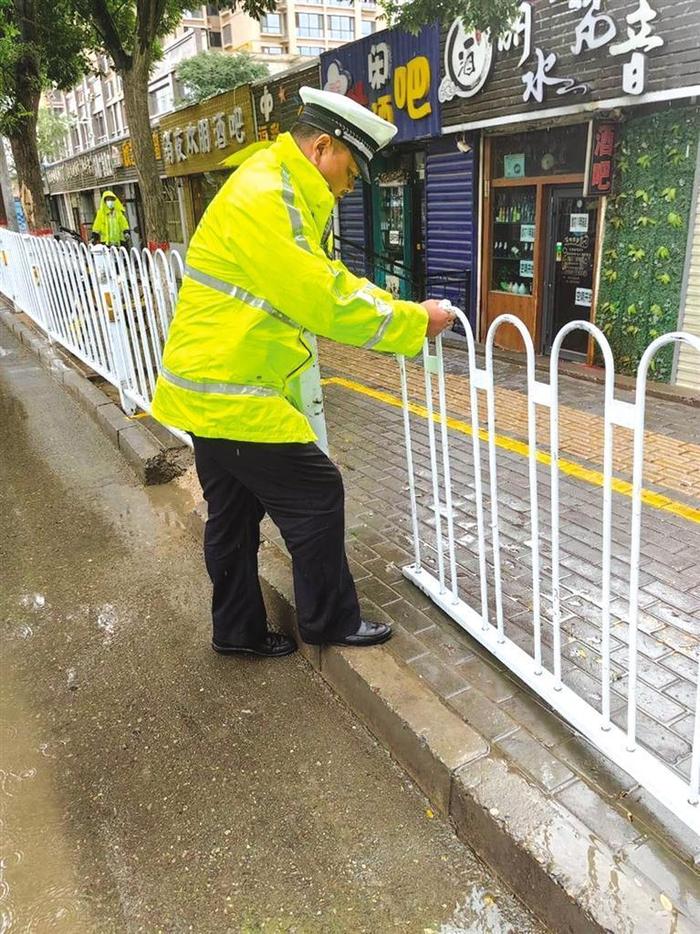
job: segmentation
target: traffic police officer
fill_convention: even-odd
[[[217,652],[281,656],[295,651],[295,642],[268,629],[258,575],[259,522],[266,512],[279,528],[292,558],[298,626],[302,639],[310,644],[372,645],[390,638],[391,627],[362,620],[345,553],[343,484],[337,468],[315,444],[316,437],[300,408],[299,375],[313,362],[307,332],[350,345],[412,356],[419,352],[426,336],[435,336],[452,323],[453,316],[436,301],[417,303],[398,300],[327,255],[334,203],[352,189],[359,174],[369,183],[369,160],[394,137],[397,128],[343,95],[303,87],[300,92],[304,107],[297,124],[265,150],[256,152],[233,173],[208,207],[190,243],[176,312],[170,328],[151,411],[158,420],[192,434],[197,471],[208,507],[204,546],[207,569],[213,585],[213,647]]]

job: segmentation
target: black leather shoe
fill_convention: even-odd
[[[379,624],[366,621],[361,621],[360,626],[355,632],[338,639],[328,640],[327,644],[344,646],[359,647],[369,646],[384,643],[392,636],[392,630],[390,626],[386,624]]]
[[[212,641],[212,647],[218,654],[249,654],[270,657],[281,657],[289,655],[296,651],[297,647],[293,640],[282,634],[269,631],[259,643],[249,646],[236,646],[228,644],[222,644]]]

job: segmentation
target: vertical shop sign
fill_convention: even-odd
[[[584,196],[600,196],[609,194],[612,188],[613,168],[613,163],[616,135],[616,124],[609,121],[590,121],[589,128],[588,147],[584,188]]]

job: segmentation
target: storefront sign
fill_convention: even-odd
[[[398,127],[396,142],[439,135],[441,122],[438,98],[439,66],[439,32],[437,26],[428,26],[415,36],[398,30],[386,30],[321,55],[322,88],[344,94],[370,108],[377,114]]]
[[[288,131],[296,120],[302,107],[299,90],[302,86],[319,87],[319,65],[315,64],[267,78],[250,86],[254,106],[258,140],[274,140],[280,133]]]
[[[131,140],[127,140],[121,144],[121,164],[125,167],[130,167],[135,166],[135,161],[133,151],[133,146]],[[152,134],[153,149],[157,160],[160,160],[162,157],[160,141],[160,135],[158,130],[154,130]]]
[[[92,151],[54,165],[46,169],[46,180],[52,193],[59,193],[63,191],[74,191],[96,187],[104,187],[110,184],[120,184],[137,180],[131,141],[127,139],[121,143],[104,146]],[[160,164],[161,156],[158,132],[154,131],[152,136],[156,160]]]
[[[686,88],[690,97],[700,78],[700,61],[689,55],[694,52],[700,28],[700,4],[680,4],[667,0],[545,0],[532,0],[519,3],[518,13],[509,30],[495,41],[485,32],[465,31],[461,20],[455,20],[445,33],[439,98],[443,105],[443,126],[475,122],[482,126],[503,122],[502,115],[568,106],[573,103],[643,95]]]
[[[221,163],[226,157],[254,140],[253,118],[249,85],[245,85],[212,98],[200,104],[185,108],[163,118],[160,127],[160,139],[166,175],[173,176],[206,172],[221,168]]]
[[[584,195],[590,195],[597,196],[609,194],[612,188],[613,168],[613,162],[616,134],[616,125],[608,121],[591,121],[589,128],[589,134]]]

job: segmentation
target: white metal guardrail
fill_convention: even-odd
[[[680,333],[667,334],[652,343],[640,362],[635,404],[615,399],[613,357],[607,340],[599,329],[587,322],[571,322],[558,335],[552,348],[549,385],[536,380],[534,347],[522,321],[508,314],[493,322],[486,339],[486,369],[477,368],[474,339],[466,317],[458,312],[466,334],[468,357],[467,373],[471,420],[471,481],[477,530],[480,609],[471,606],[460,588],[454,502],[464,494],[462,479],[454,481],[442,341],[438,338],[432,355],[427,341],[423,350],[433,542],[421,531],[408,384],[405,360],[399,357],[415,560],[403,572],[440,607],[601,750],[686,823],[700,833],[700,687],[697,693],[690,776],[687,783],[637,740],[638,603],[646,383],[649,364],[659,349],[673,342],[686,342],[700,352],[700,338]],[[0,229],[0,289],[47,334],[115,386],[125,412],[149,411],[164,344],[182,276],[182,263],[177,253],[91,249],[82,244],[22,235]],[[566,684],[562,672],[560,575],[559,360],[562,344],[568,334],[581,327],[597,340],[605,363],[602,537],[601,684],[600,710]],[[504,614],[499,509],[500,496],[496,450],[495,397],[493,349],[496,332],[505,323],[517,328],[526,347],[528,418],[528,475],[532,566],[531,603],[532,651],[525,650],[510,637]],[[629,634],[627,714],[625,731],[611,719],[610,587],[612,552],[613,429],[617,424],[634,430],[634,447],[628,617]],[[537,475],[536,407],[550,410],[549,512],[539,509],[543,479]],[[540,524],[547,517],[551,525],[551,580],[543,592]],[[482,480],[481,439],[487,442],[490,537],[486,529],[487,493]],[[485,390],[487,406],[486,430],[480,425],[477,392]],[[545,634],[551,643],[551,664],[542,655]],[[542,600],[550,603],[550,619],[543,619]],[[433,394],[433,379],[437,379],[437,414]],[[463,456],[459,465],[460,477],[466,467]],[[495,606],[495,619],[488,606],[491,598]]]
[[[614,399],[613,356],[604,334],[594,325],[584,321],[569,323],[558,335],[552,348],[549,385],[535,379],[535,355],[531,337],[522,322],[512,315],[501,315],[490,327],[486,342],[485,369],[477,368],[474,341],[467,318],[458,312],[467,336],[467,372],[471,420],[471,481],[466,485],[473,493],[477,537],[480,605],[472,607],[460,586],[455,531],[454,500],[465,494],[465,483],[456,487],[451,477],[456,460],[451,450],[442,340],[437,338],[433,355],[426,340],[423,353],[430,483],[431,532],[421,531],[426,516],[419,517],[416,466],[416,432],[412,425],[406,361],[399,357],[415,562],[403,572],[442,609],[612,760],[690,827],[700,834],[700,656],[690,777],[688,783],[637,739],[638,604],[646,382],[650,361],[662,347],[675,342],[687,342],[700,353],[700,338],[680,333],[665,334],[650,345],[639,364],[635,404]],[[560,572],[559,435],[559,358],[564,338],[578,328],[594,336],[602,352],[605,367],[602,536],[601,685],[602,704],[599,709],[565,683],[562,672]],[[525,342],[527,366],[528,465],[530,550],[532,559],[531,612],[532,651],[527,651],[510,638],[504,620],[499,508],[500,496],[496,446],[494,363],[493,352],[496,333],[506,323],[516,328]],[[634,430],[634,448],[628,614],[629,636],[626,731],[612,722],[610,702],[611,678],[610,615],[612,542],[613,428],[617,425]],[[551,525],[551,579],[547,589],[551,610],[551,667],[543,662],[543,630],[550,620],[543,620],[540,522],[545,516],[538,503],[543,484],[538,472],[536,413],[538,406],[549,410],[550,431],[549,514]],[[480,445],[486,438],[490,495],[490,543],[486,525]],[[486,392],[487,422],[485,431],[479,421],[477,390]],[[434,378],[437,382],[438,413],[434,411]],[[463,473],[466,458],[462,453],[459,467]],[[495,606],[495,618],[490,609],[489,598]]]
[[[64,347],[119,390],[121,406],[131,415],[139,408],[148,412],[161,360],[162,350],[174,309],[182,273],[182,263],[177,252],[165,253],[88,246],[71,241],[24,235],[0,229],[0,289],[54,341]]]

